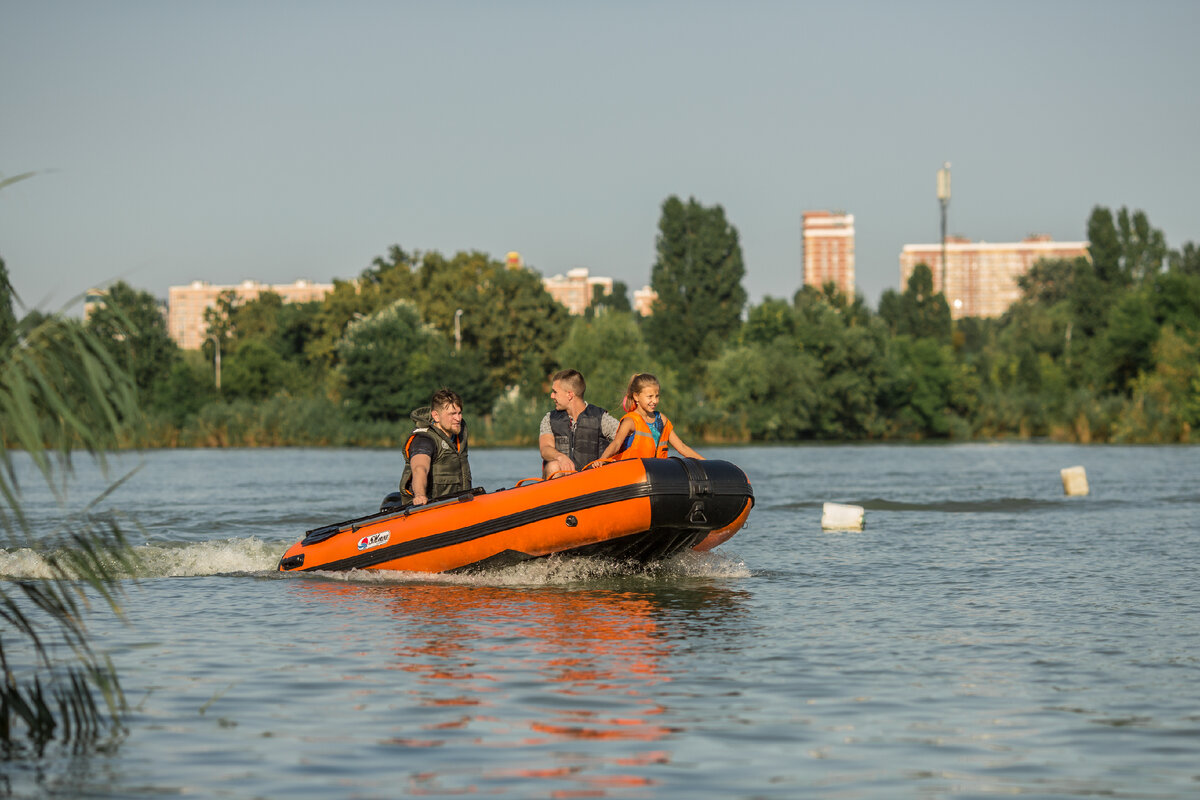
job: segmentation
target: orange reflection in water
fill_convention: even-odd
[[[566,742],[608,741],[636,744],[660,741],[674,730],[655,721],[666,709],[644,692],[650,686],[671,680],[662,667],[671,645],[655,620],[660,609],[644,594],[538,586],[520,588],[444,583],[361,584],[304,580],[302,591],[326,601],[354,603],[395,617],[397,637],[390,645],[396,659],[394,668],[411,674],[417,681],[404,687],[418,707],[453,710],[453,716],[420,724],[421,735],[396,736],[390,742],[408,748],[463,746],[462,732],[471,732],[470,745],[491,748],[543,748]],[[651,785],[654,781],[627,770],[670,761],[670,751],[624,752],[589,758],[549,749],[539,757],[555,763],[480,770],[477,778],[491,780],[521,778],[569,780],[587,788],[552,795],[558,797],[605,797],[612,789]],[[447,790],[436,772],[422,772],[408,789],[414,794],[444,794]],[[437,735],[456,734],[452,742]]]

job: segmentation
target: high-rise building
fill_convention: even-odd
[[[901,291],[905,288],[916,264],[925,263],[932,271],[934,292],[944,291],[953,318],[999,316],[1021,295],[1016,279],[1026,273],[1037,261],[1045,259],[1070,259],[1089,256],[1088,242],[1054,242],[1049,235],[1034,235],[1016,243],[973,242],[961,236],[947,236],[945,245],[946,263],[943,271],[941,244],[904,244],[900,258]]]
[[[802,212],[803,263],[803,284],[819,288],[831,281],[846,295],[853,297],[855,290],[855,241],[854,218],[851,214],[821,210]]]
[[[195,281],[185,286],[171,286],[168,290],[168,333],[182,349],[199,349],[206,338],[207,324],[204,318],[205,311],[215,306],[221,293],[233,290],[241,302],[254,300],[262,293],[269,291],[279,295],[285,303],[304,302],[323,299],[334,288],[332,284],[315,283],[301,278],[291,284],[280,284],[268,285],[249,280],[236,285],[212,285],[205,281]]]

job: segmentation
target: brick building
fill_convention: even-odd
[[[215,306],[219,295],[226,291],[234,291],[241,302],[249,301],[268,291],[280,295],[284,303],[303,302],[323,299],[325,295],[333,290],[333,284],[315,283],[301,278],[294,283],[268,285],[249,280],[236,285],[212,285],[205,281],[196,281],[184,286],[171,286],[168,290],[167,313],[168,333],[182,349],[199,349],[205,340],[207,327],[204,316],[206,310]]]
[[[1087,242],[1055,242],[1047,235],[1034,235],[1016,243],[973,242],[960,236],[946,237],[945,294],[953,318],[999,316],[1021,295],[1016,279],[1027,272],[1038,261],[1044,259],[1072,259],[1089,254]],[[942,246],[938,244],[904,244],[900,258],[901,291],[905,288],[916,264],[924,263],[932,270],[935,292],[943,291]]]
[[[615,281],[609,277],[590,276],[588,268],[576,268],[568,271],[566,275],[558,274],[548,278],[543,278],[543,286],[554,299],[568,308],[569,312],[574,315],[582,315],[591,303],[595,287],[600,287],[602,294],[611,294]],[[644,316],[651,314],[651,306],[657,295],[648,285],[633,293],[631,304],[634,310]]]
[[[819,288],[831,281],[846,295],[853,297],[855,292],[855,242],[854,219],[852,214],[820,210],[802,212],[803,265],[803,284]]]

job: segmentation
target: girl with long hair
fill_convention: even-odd
[[[601,456],[601,459],[664,458],[668,457],[668,445],[684,456],[701,459],[702,456],[681,440],[668,418],[657,410],[660,398],[660,385],[658,379],[650,373],[638,373],[632,376],[622,404],[627,413],[622,418],[611,443]]]

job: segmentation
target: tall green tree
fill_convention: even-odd
[[[587,400],[608,410],[618,418],[622,415],[621,401],[633,373],[649,372],[659,377],[664,399],[664,409],[674,422],[682,413],[685,420],[688,414],[682,406],[677,410],[678,398],[672,403],[670,399],[678,389],[675,377],[644,339],[642,331],[632,312],[609,312],[590,319],[584,317],[576,318],[566,339],[556,352],[556,367],[577,369],[583,374],[587,383]]]
[[[117,281],[93,301],[86,326],[124,366],[134,379],[143,407],[148,408],[161,406],[158,395],[179,356],[179,348],[169,334],[161,303],[147,292],[135,289],[123,281]]]
[[[1104,283],[1114,287],[1123,287],[1135,282],[1140,282],[1160,272],[1167,260],[1169,253],[1163,232],[1152,227],[1146,214],[1140,210],[1130,211],[1124,206],[1114,216],[1110,209],[1096,205],[1089,218],[1087,228],[1090,252],[1097,277]]]
[[[1105,285],[1116,285],[1124,283],[1124,271],[1122,267],[1122,246],[1114,218],[1110,209],[1097,205],[1092,211],[1087,222],[1087,232],[1090,254],[1096,277]]]
[[[1193,275],[1200,275],[1200,248],[1194,242],[1187,242],[1178,250],[1171,251],[1169,255],[1170,271]]]
[[[377,293],[364,290],[364,285],[356,282],[334,279],[332,292],[326,294],[315,314],[313,335],[304,343],[304,351],[309,362],[331,371],[337,364],[338,347],[351,321],[370,314],[377,309],[376,301]]]
[[[570,323],[568,312],[546,292],[538,275],[525,268],[510,268],[480,252],[461,252],[448,259],[435,252],[426,252],[418,276],[417,298],[422,317],[452,342],[458,334],[463,353],[472,353],[484,367],[494,395],[507,388],[541,381],[554,364],[554,352],[565,336]]]
[[[704,207],[692,197],[685,203],[672,194],[663,203],[656,243],[656,258],[651,275],[651,285],[657,295],[652,314],[644,323],[652,345],[668,354],[677,367],[690,376],[701,376],[705,362],[716,357],[724,344],[738,332],[747,296],[742,284],[745,272],[738,232],[728,221],[721,206]]]
[[[898,296],[893,290],[886,290],[881,299],[879,312],[894,335],[933,339],[939,342],[950,343],[952,331],[950,310],[943,293],[933,291],[933,273],[927,265],[921,263],[916,265],[908,280],[905,291]]]
[[[1141,282],[1158,274],[1162,269],[1167,259],[1168,251],[1163,233],[1150,225],[1147,215],[1142,210],[1136,210],[1132,214],[1123,206],[1118,214],[1117,223],[1118,235],[1121,246],[1123,271],[1130,281]]]
[[[877,399],[886,378],[887,329],[885,324],[866,313],[859,298],[853,301],[830,286],[821,291],[806,287],[795,294],[795,343],[816,358],[822,377],[815,390],[817,402],[812,411],[814,436],[829,439],[873,437],[884,433],[885,421],[879,416]]]
[[[397,422],[405,421],[413,409],[426,405],[434,389],[454,383],[449,371],[453,356],[453,347],[433,326],[423,323],[416,305],[408,300],[399,300],[362,319],[351,322],[338,349],[340,374],[343,382],[342,396],[351,416],[359,420]]]
[[[890,421],[891,435],[918,438],[946,438],[961,430],[961,423],[973,412],[974,396],[977,386],[968,367],[957,362],[951,347],[932,338],[918,338],[899,336],[892,343],[896,367],[884,392],[882,405]]]
[[[733,435],[743,435],[759,441],[793,441],[818,437],[818,410],[821,406],[821,365],[814,355],[797,346],[795,340],[785,334],[766,341],[758,339],[727,348],[709,367],[707,384],[711,403],[721,415],[720,426]]]
[[[409,253],[398,245],[392,245],[389,249],[387,255],[378,257],[372,262],[372,266],[361,272],[359,283],[373,310],[401,299],[414,299],[418,284],[417,271],[421,258],[420,252]]]
[[[229,398],[250,400],[257,402],[265,400],[281,392],[294,393],[303,393],[303,381],[295,364],[280,357],[279,353],[264,340],[255,338],[246,338],[236,345],[236,349],[224,358],[222,370],[222,393]]]
[[[1133,441],[1171,443],[1186,443],[1200,441],[1200,330],[1181,332],[1171,326],[1166,326],[1154,345],[1154,368],[1138,375],[1134,382],[1132,395],[1120,415],[1114,437],[1119,441]]]
[[[602,286],[598,285],[594,286],[591,301],[583,315],[588,318],[611,311],[620,312],[629,312],[633,309],[628,294],[628,285],[621,281],[614,281],[611,293],[605,293]]]

